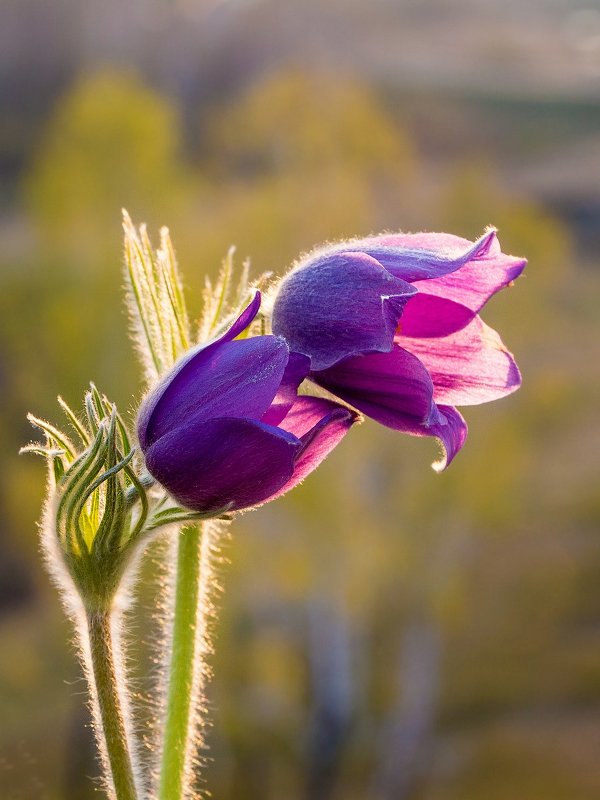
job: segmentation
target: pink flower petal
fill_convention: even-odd
[[[497,399],[513,392],[520,386],[521,378],[518,368],[511,353],[507,350],[497,333],[477,316],[466,327],[443,338],[412,338],[401,335],[396,337],[396,343],[405,348],[419,358],[430,374],[434,385],[434,401],[448,405],[473,405]]]
[[[373,237],[355,242],[346,243],[345,249],[361,251],[373,257],[394,276],[411,283],[423,280],[431,280],[456,271],[471,261],[485,258],[494,246],[496,237],[495,230],[491,229],[473,243],[447,234],[396,234]]]
[[[359,418],[355,412],[332,401],[308,396],[299,396],[287,417],[280,425],[281,428],[299,438],[303,447],[296,457],[292,476],[279,490],[269,497],[269,501],[283,494],[297,485],[325,459]]]
[[[408,301],[401,318],[398,330],[403,336],[416,337],[433,337],[446,336],[466,326],[474,317],[474,312],[463,305],[446,298],[420,292]]]
[[[291,352],[280,385],[270,407],[261,417],[261,421],[267,424],[277,426],[287,415],[297,399],[297,391],[300,385],[307,376],[310,368],[310,359],[303,354]]]
[[[477,313],[493,295],[507,286],[522,273],[526,265],[526,260],[499,254],[469,262],[455,272],[427,281],[419,281],[414,284],[420,291],[428,295],[433,295],[453,301]]]

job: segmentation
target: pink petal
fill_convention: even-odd
[[[430,374],[434,385],[434,401],[448,405],[472,405],[498,399],[516,390],[521,384],[520,373],[512,355],[505,347],[497,333],[477,316],[466,327],[443,338],[412,338],[401,335],[397,336],[395,342],[419,358]]]
[[[477,313],[491,296],[519,277],[526,265],[526,260],[503,254],[496,233],[493,229],[488,235],[487,245],[476,257],[469,260],[453,272],[423,280],[417,280],[413,283],[421,292],[446,298],[462,305]],[[429,250],[447,254],[448,258],[457,257],[471,247],[472,243],[464,238],[444,233],[418,233],[416,234],[397,234],[376,238],[384,244],[415,249]]]
[[[510,284],[522,273],[526,265],[526,260],[498,253],[493,255],[489,254],[484,258],[469,262],[455,272],[427,281],[419,281],[415,283],[421,292],[451,300],[477,313],[493,295]]]
[[[308,396],[299,396],[291,411],[280,425],[281,428],[299,438],[303,446],[295,461],[293,475],[279,490],[269,497],[269,501],[283,494],[298,484],[319,465],[343,438],[350,428],[359,418],[355,412],[332,401]]]
[[[279,387],[270,407],[263,415],[261,421],[267,424],[277,426],[286,416],[296,401],[298,388],[308,374],[310,367],[310,359],[303,354],[291,352]]]
[[[409,300],[402,314],[398,330],[403,336],[416,337],[433,337],[446,336],[466,326],[474,318],[474,312],[463,305],[446,298],[420,292]]]
[[[429,281],[454,272],[469,262],[485,258],[495,245],[496,234],[494,230],[490,229],[474,243],[448,234],[397,234],[372,237],[355,242],[345,243],[345,250],[360,250],[376,259],[382,266],[395,276],[411,283],[424,280]]]

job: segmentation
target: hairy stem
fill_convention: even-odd
[[[105,762],[110,772],[116,800],[136,800],[137,795],[123,707],[119,687],[119,677],[115,660],[113,637],[111,625],[111,612],[102,610],[87,612],[87,629],[89,637],[91,664],[91,677],[94,685],[100,728],[97,732],[98,737],[103,737]]]
[[[216,529],[213,523],[207,522],[201,525],[185,528],[181,531],[178,545],[170,661],[168,668],[168,682],[158,800],[181,800],[193,796],[193,758],[197,744],[201,683],[204,673],[203,652],[207,634],[207,621],[210,614],[209,597],[211,581],[211,538]]]

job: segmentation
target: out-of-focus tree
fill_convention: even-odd
[[[214,117],[207,120],[201,164],[202,174],[211,181],[210,199],[195,209],[195,248],[184,243],[183,250],[201,252],[207,263],[216,263],[233,239],[242,255],[251,255],[258,269],[270,268],[280,272],[301,252],[322,241],[361,234],[397,224],[402,208],[408,208],[416,173],[416,159],[410,136],[393,123],[374,90],[351,78],[290,71],[268,76],[243,96],[216,109]]]
[[[44,246],[50,245],[64,257],[67,253],[81,265],[115,253],[115,246],[120,240],[119,211],[124,206],[137,218],[156,224],[177,216],[188,199],[191,183],[181,160],[180,145],[180,126],[177,111],[172,102],[149,88],[132,74],[108,71],[81,77],[59,102],[41,138],[35,160],[25,182],[25,201],[31,215],[43,238]]]

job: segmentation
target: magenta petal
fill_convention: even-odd
[[[396,277],[409,282],[434,279],[458,270],[470,261],[484,258],[493,246],[496,235],[494,230],[490,230],[474,243],[444,234],[400,234],[374,237],[351,243],[352,247],[366,253],[374,258]]]
[[[420,292],[445,298],[468,308],[476,314],[493,295],[514,281],[523,271],[526,265],[526,260],[498,254],[467,263],[457,271],[429,281],[419,281],[415,283]]]
[[[421,361],[431,376],[434,386],[434,401],[448,405],[472,405],[498,399],[516,390],[521,384],[520,373],[512,355],[506,348],[497,333],[477,316],[465,328],[442,338],[411,338],[400,335],[396,338],[397,344],[409,350]]]
[[[212,420],[196,425],[185,424],[165,434],[145,452],[146,463],[150,472],[182,506],[202,512],[214,512],[222,509],[235,510],[257,505],[280,493],[281,487],[287,484],[292,476],[297,455],[302,449],[302,443],[294,436],[282,430],[256,421],[236,418]]]
[[[405,248],[409,250],[414,250],[434,252],[439,252],[444,255],[446,259],[456,258],[473,247],[473,242],[458,235],[441,232],[426,232],[406,233],[400,232],[375,236],[364,241],[379,243],[386,246]],[[486,241],[482,252],[486,254],[500,252],[496,230],[491,228],[477,241]]]
[[[404,336],[415,337],[434,337],[445,336],[463,328],[474,318],[474,312],[460,304],[444,298],[420,292],[410,299],[405,308],[400,321],[398,332]]]
[[[298,388],[308,374],[310,367],[310,359],[302,354],[293,352],[289,354],[289,359],[282,378],[280,386],[271,405],[260,420],[268,425],[278,425],[288,413],[296,401]]]
[[[346,359],[330,368],[310,375],[312,380],[377,421],[395,429],[407,419],[420,424],[428,421],[432,411],[433,384],[429,374],[419,359],[406,350],[396,346],[390,353],[373,353]]]
[[[526,265],[526,260],[502,254],[496,233],[493,229],[488,234],[487,246],[482,249],[476,257],[471,258],[456,270],[434,277],[426,276],[421,280],[416,280],[415,285],[420,292],[445,298],[470,309],[476,314],[491,296],[519,277]],[[391,246],[437,251],[445,253],[447,258],[456,258],[468,251],[472,246],[471,242],[460,237],[444,233],[416,233],[377,237],[375,241]]]
[[[319,465],[343,438],[354,423],[359,419],[355,412],[332,401],[321,398],[306,396],[300,396],[281,426],[301,440],[302,446],[296,457],[292,476],[271,498],[280,496],[298,484]]]
[[[319,255],[291,273],[282,282],[273,311],[273,332],[286,338],[291,350],[310,356],[312,369],[325,369],[343,358],[367,351],[388,351],[392,348],[393,338],[398,322],[408,298],[416,293],[411,285],[392,275],[366,253],[344,252],[332,253],[328,251]]]

